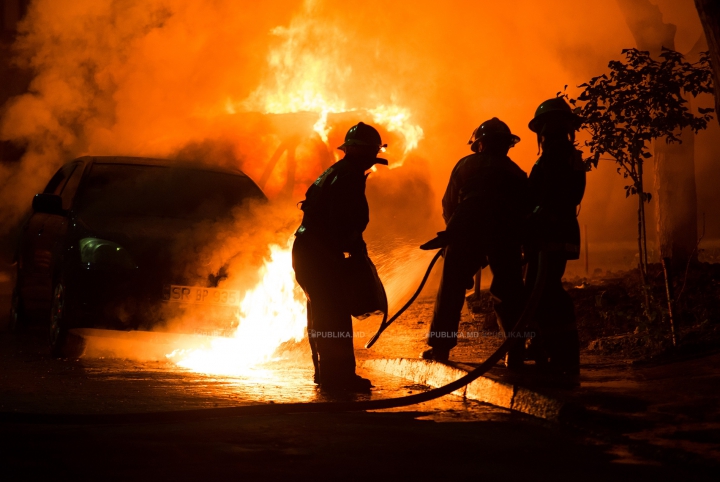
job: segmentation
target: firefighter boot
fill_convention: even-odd
[[[428,360],[432,360],[442,362],[447,362],[449,358],[449,354],[450,350],[446,350],[438,348],[429,348],[422,352],[420,356],[423,359]]]
[[[525,352],[524,345],[524,341],[518,341],[519,342],[513,344],[510,348],[506,354],[505,359],[505,364],[508,369],[513,370],[521,370],[524,366]]]
[[[333,378],[322,380],[320,384],[320,389],[330,392],[342,392],[365,393],[369,393],[373,386],[370,380],[356,374],[352,376],[340,378]]]

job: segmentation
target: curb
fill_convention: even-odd
[[[454,392],[453,395],[524,413],[539,418],[552,421],[560,421],[571,406],[562,401],[547,395],[539,393],[522,386],[505,382],[486,376],[482,376],[464,387]],[[366,360],[361,364],[362,368],[376,370],[410,380],[416,383],[434,387],[440,387],[465,375],[468,371],[438,362],[416,359],[395,358],[397,359],[376,359]]]

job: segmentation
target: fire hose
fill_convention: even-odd
[[[216,418],[258,415],[273,415],[295,413],[332,413],[352,411],[379,410],[406,406],[426,402],[451,393],[467,385],[483,375],[496,365],[515,344],[521,342],[523,338],[512,336],[506,338],[500,347],[478,366],[460,378],[443,386],[422,393],[387,399],[356,401],[305,402],[274,404],[275,403],[220,408],[157,412],[117,414],[64,414],[9,412],[0,412],[0,423],[68,424],[79,425],[127,423],[160,423],[192,421]],[[546,282],[546,271],[545,253],[540,251],[537,276],[530,296],[519,319],[513,328],[513,332],[524,331],[530,327]],[[439,257],[439,252],[431,262],[420,286],[409,302],[398,311],[379,331],[376,337],[405,310],[410,306],[422,289],[434,265]]]

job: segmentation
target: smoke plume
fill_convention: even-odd
[[[30,6],[15,46],[17,62],[34,73],[29,91],[2,106],[0,138],[27,147],[20,164],[0,163],[0,231],[7,234],[29,209],[30,201],[60,165],[80,155],[201,156],[207,162],[241,167],[271,196],[298,202],[307,186],[339,155],[335,148],[348,128],[359,120],[376,124],[389,144],[387,155],[394,167],[407,165],[424,175],[413,175],[405,212],[423,211],[412,222],[437,228],[437,205],[454,163],[469,152],[466,143],[475,126],[496,115],[523,139],[510,156],[528,172],[537,157],[536,139],[526,126],[538,104],[567,86],[572,96],[579,84],[605,70],[608,60],[619,58],[621,50],[635,44],[616,3],[578,0],[487,2],[384,2],[373,0],[351,5],[335,0],[258,2],[166,0],[34,0]],[[632,201],[624,200],[621,180],[610,165],[590,174],[588,191],[581,215],[581,224],[587,224],[591,243],[626,242],[634,236]],[[679,48],[701,35],[690,0],[676,2],[658,1],[667,21],[678,23]],[[697,136],[698,173],[715,173],[715,130]],[[716,198],[708,183],[698,182],[700,209],[715,220]],[[372,198],[382,198],[382,177],[401,178],[407,171],[395,169],[367,181]],[[406,222],[401,227],[423,232]],[[376,219],[388,222],[388,213],[384,213]],[[709,226],[709,235],[717,235],[717,228]]]

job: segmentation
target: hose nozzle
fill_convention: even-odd
[[[420,246],[420,249],[425,250],[433,250],[437,249],[444,248],[449,244],[449,237],[446,231],[438,232],[436,237]]]

